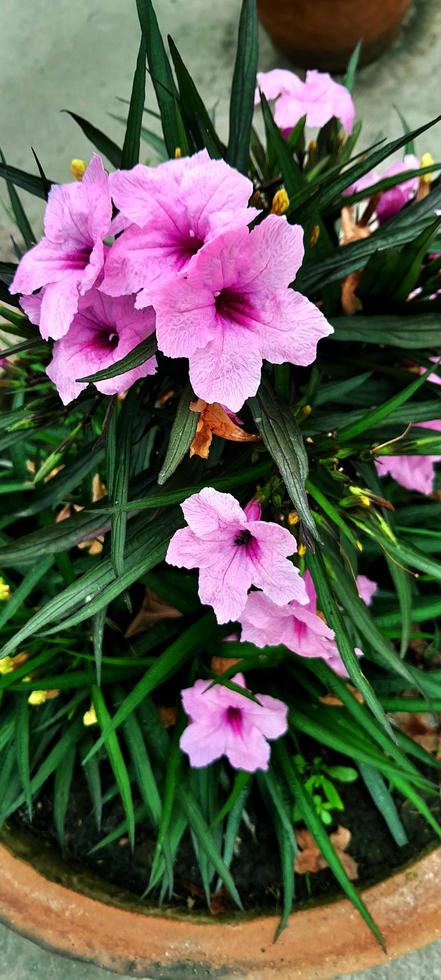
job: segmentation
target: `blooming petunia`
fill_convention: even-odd
[[[361,574],[357,576],[357,587],[360,597],[366,605],[370,606],[374,595],[378,589],[378,583],[364,575]]]
[[[133,297],[110,298],[95,288],[80,298],[78,311],[75,315],[67,334],[54,344],[52,359],[47,369],[47,374],[57,387],[61,399],[65,405],[74,400],[88,384],[77,380],[109,367],[132,351],[134,347],[153,333],[155,326],[154,309],[135,310]],[[124,392],[138,379],[155,373],[157,360],[153,357],[142,364],[113,378],[96,382],[97,389],[104,394],[111,395]]]
[[[418,176],[404,181],[382,192],[376,205],[376,212],[379,223],[383,223],[395,215],[413,198],[417,190],[419,181]],[[407,154],[402,161],[393,161],[382,174],[373,171],[362,176],[343,192],[345,196],[361,191],[367,191],[382,179],[399,175],[409,170],[417,169],[419,165],[419,159],[414,154]]]
[[[277,125],[287,137],[300,119],[306,115],[306,125],[310,127],[322,127],[334,117],[340,120],[346,133],[351,133],[355,117],[355,107],[350,92],[345,86],[334,81],[328,73],[311,70],[307,71],[304,82],[294,73],[284,69],[275,69],[265,73],[258,73],[255,100],[256,105],[260,100],[261,91],[269,101],[276,100],[274,117]]]
[[[391,455],[378,457],[375,461],[375,466],[379,477],[389,475],[405,489],[416,491],[426,495],[432,493],[435,474],[435,464],[441,460],[441,455]],[[418,423],[418,427],[441,431],[441,419]],[[434,374],[430,380],[438,377]]]
[[[337,646],[333,630],[328,626],[317,612],[317,598],[311,575],[307,572],[304,579],[308,602],[301,605],[295,599],[285,605],[276,605],[267,594],[256,592],[250,593],[243,611],[238,618],[242,628],[241,641],[249,641],[258,647],[283,645],[296,654],[310,658],[322,658],[340,676],[348,676]],[[362,656],[361,651],[355,650],[357,656]]]
[[[267,740],[277,739],[287,731],[287,706],[282,701],[265,694],[256,694],[255,701],[220,685],[210,686],[210,681],[198,679],[192,687],[181,691],[183,707],[190,720],[180,739],[180,747],[189,757],[190,765],[195,768],[203,767],[225,755],[233,767],[249,772],[269,769],[270,747]],[[245,689],[246,683],[243,674],[239,673],[231,678],[232,682]]]
[[[165,560],[170,564],[190,569],[199,567],[199,596],[202,603],[213,607],[218,623],[225,623],[237,619],[246,604],[248,589],[253,585],[263,590],[278,604],[283,604],[294,598],[301,604],[307,602],[305,586],[297,568],[287,558],[296,551],[296,541],[288,530],[274,523],[260,520],[260,507],[254,500],[246,512],[232,495],[207,487],[187,499],[181,506],[188,526],[177,531],[171,539]]]
[[[245,228],[227,231],[205,246],[184,273],[155,287],[152,301],[156,311],[156,330],[159,349],[170,358],[187,357],[190,363],[190,379],[196,395],[209,403],[218,402],[234,411],[238,411],[248,397],[255,394],[259,385],[263,359],[279,364],[285,362],[306,366],[315,360],[318,340],[334,332],[320,310],[302,295],[289,288],[303,260],[303,232],[300,226],[290,225],[284,217],[271,215],[250,232]]]
[[[11,293],[28,296],[42,287],[41,304],[40,331],[43,338],[59,339],[66,334],[78,307],[80,297],[92,287],[101,273],[104,262],[104,247],[103,240],[111,231],[112,208],[107,175],[99,156],[93,155],[82,180],[52,187],[49,194],[44,221],[45,234],[40,242],[23,255],[10,288]],[[26,300],[22,304],[27,313]]]
[[[224,229],[249,225],[258,212],[254,208],[248,207],[248,201],[253,192],[252,182],[222,160],[212,160],[205,149],[195,155],[165,162],[156,167],[137,165],[131,170],[112,173],[109,179],[113,199],[120,212],[131,224],[115,242],[108,257],[102,290],[112,295],[140,292],[136,304],[141,307],[150,304],[150,286],[155,281],[175,274],[189,265],[202,247]]]

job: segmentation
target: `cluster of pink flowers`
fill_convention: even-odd
[[[250,180],[221,160],[212,160],[205,150],[190,157],[168,161],[154,168],[142,165],[107,175],[98,156],[93,157],[81,181],[51,188],[45,216],[44,238],[22,257],[10,290],[22,295],[22,306],[31,320],[39,325],[42,338],[56,341],[48,372],[65,404],[77,396],[85,385],[78,380],[116,363],[156,329],[158,349],[171,358],[187,357],[194,394],[208,402],[217,401],[235,411],[258,389],[263,359],[306,366],[315,360],[318,341],[333,331],[316,306],[290,288],[303,259],[303,230],[287,223],[286,218],[273,215],[249,230],[258,212],[248,204],[254,188]],[[141,366],[97,386],[105,395],[125,391],[135,380],[156,370],[154,357]],[[112,220],[112,201],[119,213]]]
[[[311,70],[307,71],[304,82],[294,73],[284,69],[275,69],[264,73],[258,73],[255,103],[259,104],[261,91],[269,101],[275,100],[274,118],[285,137],[288,137],[297,122],[305,115],[307,127],[322,127],[334,117],[340,121],[346,133],[351,133],[355,117],[355,108],[350,92],[345,86],[334,81],[328,73]]]
[[[311,576],[307,572],[303,577],[289,559],[297,550],[295,538],[288,530],[275,523],[261,520],[261,505],[254,499],[243,509],[232,495],[208,487],[190,497],[181,505],[188,526],[174,533],[165,559],[171,564],[189,569],[199,568],[199,596],[202,603],[212,606],[219,624],[236,620],[242,627],[241,640],[251,642],[258,647],[282,644],[300,656],[322,658],[341,676],[347,676],[334,635],[317,610],[317,598]],[[281,701],[258,694],[256,703],[224,687],[211,687],[207,681],[198,680],[193,687],[183,692],[183,705],[191,723],[181,737],[181,748],[188,753],[192,766],[204,766],[225,753],[233,766],[251,771],[268,767],[269,749],[266,739],[276,738],[286,730],[286,707]],[[377,585],[366,578],[357,584],[366,601],[370,601]],[[245,687],[243,675],[238,675],[232,680]],[[253,585],[257,591],[249,591]]]

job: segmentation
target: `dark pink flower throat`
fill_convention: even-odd
[[[225,720],[232,730],[235,735],[240,735],[242,732],[243,723],[243,719],[242,710],[237,707],[229,706],[225,713]]]

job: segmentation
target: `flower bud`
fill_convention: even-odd
[[[283,186],[277,190],[273,197],[272,204],[271,213],[280,216],[286,213],[289,207],[290,202],[288,194],[285,188]]]
[[[77,158],[72,159],[70,167],[72,175],[75,180],[81,181],[87,167],[87,164],[84,160]]]

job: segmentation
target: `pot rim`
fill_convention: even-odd
[[[377,965],[434,941],[441,933],[441,845],[436,847],[379,883],[362,890],[363,897],[384,936],[387,950],[385,954],[347,898],[294,911],[287,927],[276,943],[272,942],[278,925],[278,915],[241,915],[228,920],[140,906],[129,893],[103,882],[98,876],[66,863],[33,833],[4,829],[0,836],[0,919],[10,928],[51,951],[88,961],[118,973],[157,980],[183,980],[192,977],[246,978],[250,980],[329,980],[339,975]]]

